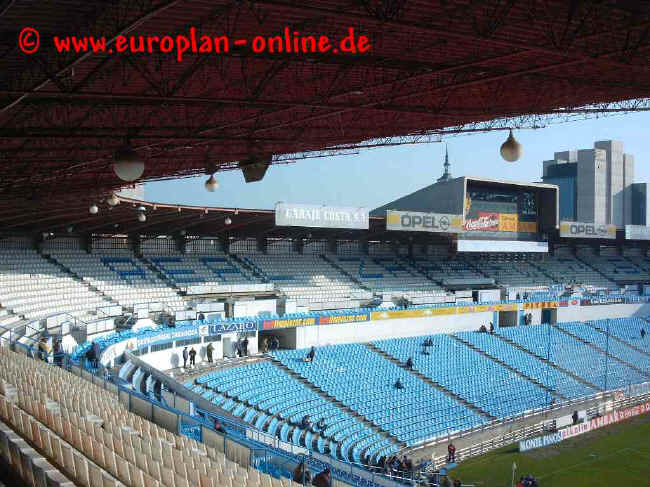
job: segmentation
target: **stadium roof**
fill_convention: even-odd
[[[650,94],[649,3],[632,1],[569,2],[565,0],[501,2],[382,0],[244,1],[233,0],[187,1],[175,0],[58,0],[31,2],[9,0],[0,4],[0,210],[22,199],[33,208],[53,203],[86,204],[121,186],[111,167],[114,151],[128,141],[147,162],[143,180],[155,180],[244,167],[248,164],[281,163],[359,148],[369,140],[378,145],[421,141],[443,129],[467,131],[521,124],[539,125],[538,113],[556,116],[608,109],[625,111],[634,107],[625,100],[642,99]],[[252,38],[255,34],[276,35],[286,26],[304,33],[325,34],[338,40],[351,28],[370,37],[372,49],[365,55],[337,55],[255,54],[243,47],[218,55],[185,54],[183,62],[175,62],[176,53],[119,55],[92,53],[61,54],[54,51],[52,36],[83,35],[103,36],[186,34],[191,26],[210,34],[227,34],[234,38]],[[41,35],[39,52],[28,56],[17,47],[20,30],[27,26],[37,29]],[[611,109],[610,102],[624,102]],[[587,105],[594,108],[572,110]]]

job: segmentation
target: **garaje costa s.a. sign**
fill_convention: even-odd
[[[587,223],[580,222],[562,221],[560,224],[560,237],[571,238],[591,238],[614,239],[616,238],[616,226],[607,224]]]
[[[427,232],[450,233],[459,233],[463,231],[462,220],[462,216],[458,215],[404,211],[388,210],[386,217],[386,229],[396,231],[412,231]]]
[[[369,229],[369,212],[367,208],[361,207],[343,207],[297,204],[277,203],[275,209],[275,222],[276,226],[292,226],[322,228]]]

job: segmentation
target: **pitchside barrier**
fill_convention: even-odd
[[[456,450],[456,461],[460,462],[476,456],[480,456],[500,448],[538,437],[541,435],[545,436],[554,435],[548,431],[548,419],[539,423],[527,426],[460,449]],[[594,421],[602,427],[614,423],[601,419],[607,416],[618,417],[619,421],[637,415],[624,412],[629,409],[643,407],[646,413],[650,412],[650,392],[639,395],[620,398],[611,402],[612,412],[602,415],[600,421],[595,418],[589,421]],[[587,417],[597,417],[604,403],[600,405],[587,409]],[[435,466],[446,464],[446,454],[431,458]],[[460,435],[455,437],[450,437],[449,441],[455,440],[468,435]],[[571,436],[576,436],[579,428],[573,430]],[[614,394],[620,396],[620,390]],[[644,386],[650,386],[649,382],[644,384]],[[570,437],[566,435],[563,439]],[[549,444],[553,444],[549,439]]]

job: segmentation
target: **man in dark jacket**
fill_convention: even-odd
[[[195,361],[197,352],[196,351],[194,348],[195,347],[192,347],[189,352],[190,364],[191,366],[195,366]]]
[[[209,343],[206,348],[206,353],[208,362],[211,363],[213,362],[213,351],[214,347],[212,343]]]
[[[243,356],[248,356],[248,348],[249,342],[247,337],[246,336],[242,342],[242,346]]]
[[[183,364],[183,368],[186,368],[187,362],[189,355],[187,348],[185,346],[182,352]]]
[[[327,468],[314,477],[312,484],[315,487],[330,487],[330,472],[328,468]]]
[[[308,354],[305,359],[306,362],[313,362],[313,361],[315,357],[315,348],[316,347],[312,346],[309,353]]]

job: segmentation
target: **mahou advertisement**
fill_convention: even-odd
[[[479,212],[478,218],[466,218],[465,227],[465,231],[499,231],[499,214],[495,213]]]

